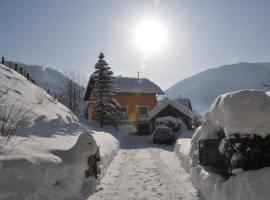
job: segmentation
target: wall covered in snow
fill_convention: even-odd
[[[200,128],[198,128],[192,139],[190,150],[187,161],[190,167],[190,172],[192,181],[195,187],[199,189],[204,199],[211,200],[229,200],[233,199],[238,200],[265,200],[269,199],[270,193],[269,189],[270,181],[270,167],[266,167],[259,170],[252,170],[241,173],[226,180],[209,167],[202,167],[199,163],[198,143],[200,139],[209,139],[217,137],[217,132],[224,129],[225,136],[229,138],[232,133],[245,134],[255,134],[264,137],[269,135],[270,126],[269,122],[270,118],[270,98],[263,92],[252,90],[245,90],[229,93],[218,97],[211,106],[205,117],[205,121]]]

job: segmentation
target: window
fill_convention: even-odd
[[[128,106],[121,106],[121,111],[122,115],[126,116],[127,114],[128,116]]]
[[[139,115],[142,116],[147,116],[148,114],[148,106],[140,106],[139,109]]]

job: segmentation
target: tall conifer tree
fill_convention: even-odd
[[[120,107],[116,100],[112,99],[115,94],[115,90],[113,86],[114,81],[113,77],[113,73],[107,62],[104,59],[104,54],[100,53],[98,62],[96,63],[95,68],[96,69],[92,76],[92,77],[94,81],[94,86],[92,91],[91,100],[96,118],[100,123],[100,127],[102,128],[104,124],[109,124],[115,126],[113,127],[117,127],[118,123],[118,119],[120,115]]]

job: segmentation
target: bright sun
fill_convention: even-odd
[[[165,30],[157,21],[153,20],[149,20],[145,21],[140,25],[136,28],[135,37],[135,43],[140,49],[146,53],[152,52],[157,50],[164,45],[166,39],[166,35]]]

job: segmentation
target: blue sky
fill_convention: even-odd
[[[143,76],[151,79],[165,89],[180,80],[209,68],[216,67],[221,65],[245,61],[250,62],[265,62],[270,61],[270,27],[269,23],[270,15],[270,0],[206,0],[202,1],[190,0],[161,0],[157,1],[147,0],[138,0],[134,1],[128,0],[48,0],[0,0],[0,53],[9,59],[23,62],[27,64],[38,64],[54,68],[62,72],[73,68],[88,77],[92,73],[100,50],[104,52],[107,60],[116,75],[131,76],[137,76],[137,70]],[[143,52],[134,45],[135,27],[148,18],[155,19],[167,30],[167,42],[161,50],[148,54],[145,61]],[[140,66],[145,62],[146,66],[143,70]]]

